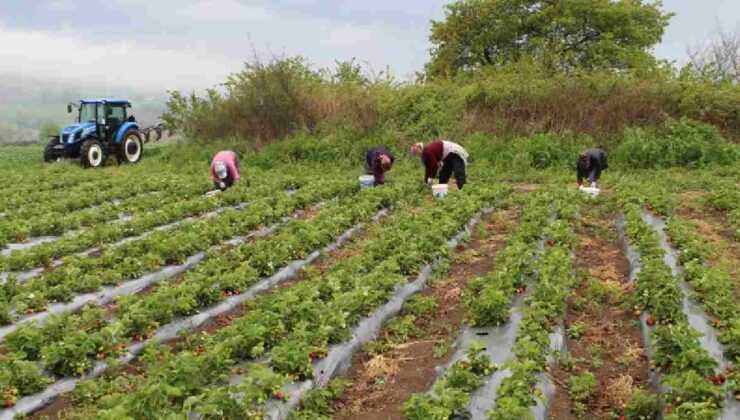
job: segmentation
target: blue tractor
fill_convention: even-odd
[[[143,143],[142,136],[135,118],[128,112],[131,107],[131,101],[123,99],[93,99],[68,104],[67,111],[71,114],[75,108],[77,113],[76,123],[63,128],[60,136],[50,137],[44,152],[44,162],[52,162],[64,157],[79,158],[83,167],[99,167],[103,165],[109,156],[115,156],[119,163],[136,163],[141,160],[143,153]]]

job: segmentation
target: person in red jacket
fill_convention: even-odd
[[[234,151],[219,151],[212,160],[210,168],[211,175],[214,183],[214,187],[223,191],[239,182],[240,178],[240,165],[238,156]]]
[[[450,141],[437,140],[426,144],[418,143],[411,146],[411,153],[417,156],[420,156],[425,169],[424,183],[430,184],[439,172],[439,181],[442,185],[448,183],[452,174],[454,174],[458,188],[461,190],[466,182],[466,169],[468,154],[466,150],[458,144]]]

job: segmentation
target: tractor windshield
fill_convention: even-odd
[[[96,111],[96,104],[92,103],[81,103],[79,111],[79,122],[95,122],[96,120],[95,109]]]

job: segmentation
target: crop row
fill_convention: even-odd
[[[56,192],[51,195],[48,200],[31,204],[12,206],[5,209],[6,214],[3,219],[21,220],[25,218],[38,217],[56,213],[65,213],[105,203],[117,199],[122,199],[153,191],[178,189],[185,185],[198,185],[205,190],[207,186],[206,179],[192,175],[186,176],[170,174],[165,174],[156,177],[148,176],[143,176],[139,174],[129,173],[121,177],[124,178],[107,186],[105,180],[99,185],[94,184],[83,188],[74,188],[63,193]]]
[[[275,191],[299,185],[293,177],[274,176],[257,187],[252,189],[237,187],[211,198],[199,196],[160,207],[153,211],[135,215],[129,220],[120,223],[99,225],[75,234],[69,234],[55,241],[37,245],[21,251],[14,251],[6,258],[0,258],[0,267],[13,271],[25,270],[43,265],[48,266],[56,259],[89,249],[139,235],[154,228],[179,221],[185,218],[201,215],[228,205],[241,204],[253,199],[270,195]]]
[[[51,302],[67,302],[77,293],[88,293],[98,290],[104,285],[116,285],[168,265],[182,264],[189,256],[256,228],[263,224],[270,224],[317,200],[350,193],[358,190],[355,182],[328,182],[314,184],[301,189],[296,194],[278,193],[271,197],[255,200],[246,211],[228,210],[211,219],[185,223],[173,229],[156,232],[144,238],[106,249],[98,258],[71,257],[61,266],[43,276],[34,278],[23,284],[16,284],[11,277],[3,286],[2,300],[9,303],[16,313],[33,313],[43,309]]]
[[[577,241],[572,228],[577,212],[577,198],[573,193],[565,191],[552,191],[552,202],[560,219],[547,227],[545,234],[546,239],[544,253],[537,262],[533,289],[525,299],[522,311],[523,315],[513,349],[516,359],[506,362],[506,367],[511,371],[511,375],[502,381],[497,391],[495,408],[486,414],[489,419],[529,418],[529,408],[536,404],[537,398],[540,393],[537,389],[541,374],[548,370],[548,356],[550,352],[550,334],[562,314],[565,300],[574,282],[574,276],[572,264],[572,251]]]
[[[464,304],[466,311],[466,321],[473,326],[498,325],[508,322],[515,295],[526,290],[525,278],[532,270],[536,260],[537,242],[547,237],[550,243],[570,243],[573,239],[566,222],[561,219],[572,220],[573,211],[563,204],[557,205],[557,200],[552,191],[539,191],[532,194],[527,200],[521,214],[519,222],[513,233],[508,237],[505,248],[498,254],[493,271],[470,282],[464,298]],[[426,393],[416,394],[403,405],[404,417],[411,420],[434,418],[450,418],[464,413],[464,408],[470,403],[470,395],[496,367],[490,365],[490,360],[479,352],[483,349],[476,343],[472,343],[470,348],[467,360],[457,362],[445,371],[445,377],[434,386],[434,396]]]
[[[698,341],[699,333],[689,326],[682,310],[683,297],[680,287],[681,280],[673,276],[670,269],[664,262],[665,250],[661,247],[658,235],[642,218],[644,199],[630,187],[626,187],[625,194],[620,193],[625,219],[625,233],[640,254],[639,261],[640,270],[636,282],[636,294],[639,304],[637,310],[645,313],[643,317],[650,330],[651,343],[654,350],[652,363],[657,372],[663,374],[661,384],[668,389],[663,396],[668,419],[691,418],[716,418],[719,414],[725,392],[709,380],[715,376],[716,362]]]
[[[106,319],[103,309],[87,308],[79,314],[67,314],[51,317],[45,325],[26,324],[6,337],[5,348],[12,353],[7,362],[18,365],[28,361],[40,361],[45,370],[56,376],[81,375],[92,367],[96,360],[119,356],[130,343],[130,338],[139,341],[146,338],[161,325],[167,324],[175,318],[194,314],[258,282],[261,275],[269,275],[292,260],[302,258],[315,249],[328,243],[340,233],[360,221],[368,219],[380,208],[388,205],[405,195],[403,190],[387,188],[341,199],[326,206],[314,220],[296,220],[280,228],[274,235],[246,243],[238,247],[212,252],[196,270],[185,274],[180,280],[157,287],[144,296],[132,295],[117,302],[114,319]],[[11,374],[5,387],[12,390],[15,384],[28,382],[28,378],[16,377]],[[35,376],[39,384],[47,383],[51,378]],[[268,262],[261,259],[264,251],[273,259]],[[222,265],[228,262],[233,265],[225,270]]]
[[[702,302],[704,309],[713,319],[713,326],[720,331],[720,338],[725,356],[728,360],[738,360],[740,356],[740,309],[734,294],[735,286],[731,273],[724,269],[711,266],[708,261],[710,256],[714,251],[713,246],[697,233],[688,221],[675,216],[670,220],[666,230],[672,241],[680,250],[680,261],[684,267],[684,277],[694,290],[694,295]],[[729,385],[736,395],[740,394],[740,371],[731,368]]]
[[[418,212],[400,212],[382,224],[382,233],[364,241],[361,254],[342,260],[321,275],[259,297],[245,306],[246,313],[213,335],[198,336],[193,348],[177,353],[171,353],[168,347],[151,347],[144,360],[146,375],[122,375],[111,381],[81,382],[76,392],[79,401],[97,401],[97,416],[104,418],[127,416],[138,418],[162,418],[175,413],[198,412],[209,418],[209,413],[220,412],[226,418],[256,416],[269,398],[285,398],[278,390],[287,380],[309,377],[312,369],[312,361],[325,355],[330,344],[342,342],[349,337],[352,326],[391,296],[396,287],[407,282],[407,277],[444,252],[444,243],[479,209],[510,193],[510,189],[466,188],[464,192],[432,204]],[[260,362],[249,364],[243,382],[235,387],[248,391],[237,399],[230,385],[217,386],[239,360],[248,360],[260,357]]]
[[[40,206],[34,206],[34,212],[24,211],[9,213],[0,220],[0,231],[4,232],[0,240],[0,247],[10,242],[24,242],[33,237],[45,235],[56,235],[77,229],[94,226],[100,223],[116,220],[122,212],[128,215],[152,210],[204,193],[206,185],[197,182],[193,183],[169,184],[158,181],[153,182],[142,182],[124,192],[120,191],[108,190],[100,194],[106,198],[96,205],[73,211],[47,209]]]
[[[107,189],[130,181],[129,176],[119,176],[101,177],[87,171],[75,171],[68,166],[56,167],[51,171],[5,171],[3,178],[2,194],[8,199],[0,204],[0,212],[36,203],[41,203],[58,199],[62,192],[66,195],[69,191],[74,193],[95,188]],[[141,176],[141,171],[137,175]]]
[[[525,275],[531,271],[537,246],[537,241],[545,237],[549,223],[562,223],[562,221],[554,222],[559,216],[556,211],[551,193],[543,192],[536,192],[527,200],[515,230],[507,239],[506,246],[499,254],[492,272],[470,282],[464,303],[466,310],[466,321],[472,326],[499,325],[508,321],[513,300],[517,293],[525,290]]]

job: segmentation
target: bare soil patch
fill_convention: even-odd
[[[507,232],[511,227],[517,213],[516,208],[495,213],[484,219],[483,231],[476,230],[468,246],[455,248],[448,274],[445,280],[422,292],[423,296],[434,297],[438,306],[432,313],[417,318],[414,326],[419,332],[405,342],[393,344],[385,353],[374,356],[363,351],[356,354],[348,371],[345,376],[351,383],[339,401],[334,402],[339,413],[334,418],[347,420],[378,419],[402,419],[399,406],[414,393],[424,391],[432,386],[437,376],[435,368],[447,362],[455,350],[449,347],[444,351],[440,351],[440,343],[452,343],[459,333],[465,315],[460,303],[468,281],[490,271],[494,264],[495,256],[503,246]],[[384,330],[381,335],[388,333]]]
[[[595,393],[590,399],[585,414],[580,418],[599,419],[609,419],[612,413],[620,413],[635,387],[648,387],[648,368],[637,317],[623,302],[633,291],[629,279],[629,264],[623,254],[621,245],[609,231],[614,229],[612,224],[613,214],[584,212],[584,226],[601,226],[595,229],[584,228],[579,231],[580,242],[576,250],[575,266],[579,273],[579,283],[567,301],[565,325],[568,332],[580,330],[580,334],[569,333],[566,344],[568,354],[550,374],[555,378],[556,392],[550,407],[549,419],[578,419],[573,411],[574,406],[568,392],[570,378],[587,370],[593,373],[598,381]]]

